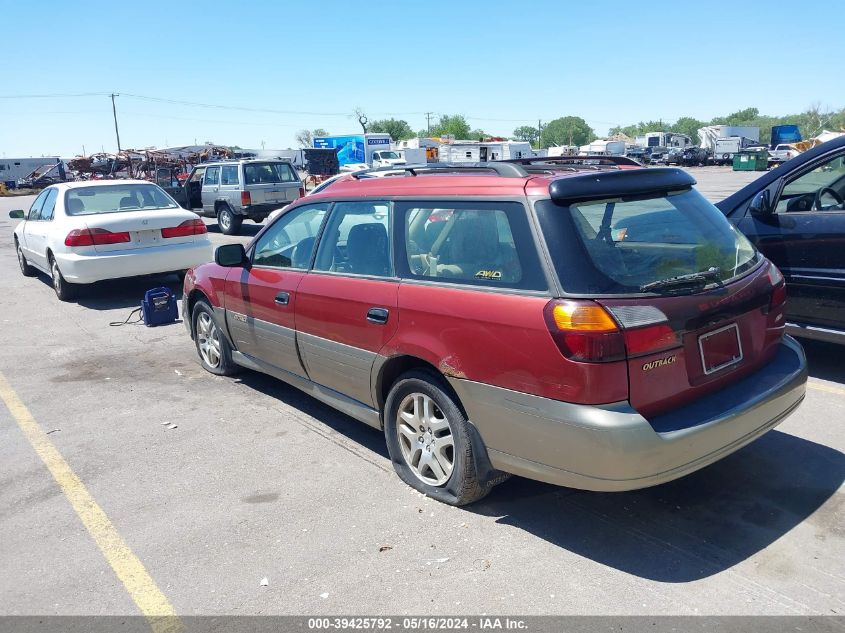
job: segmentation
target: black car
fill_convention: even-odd
[[[787,330],[792,334],[809,338],[845,344],[845,135],[815,147],[763,175],[716,205],[765,255],[779,267],[787,281]]]
[[[702,166],[706,164],[708,156],[707,150],[699,147],[687,147],[685,148],[672,148],[667,152],[666,162],[669,165],[692,166]]]

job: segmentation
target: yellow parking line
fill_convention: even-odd
[[[149,623],[154,633],[175,633],[184,629],[173,607],[152,579],[141,562],[120,535],[111,521],[61,455],[7,381],[4,375],[0,372],[0,396],[25,436],[48,469],[111,567]]]
[[[845,388],[833,386],[828,384],[815,381],[811,380],[807,382],[807,387],[817,390],[840,395],[845,395]]]

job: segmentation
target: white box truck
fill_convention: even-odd
[[[341,171],[353,171],[375,167],[386,167],[396,165],[404,165],[405,162],[396,151],[391,149],[392,139],[388,133],[373,133],[371,134],[356,134],[316,137],[312,140],[314,148],[332,148],[336,150]]]

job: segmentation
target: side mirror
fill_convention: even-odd
[[[772,215],[774,210],[771,205],[769,192],[768,190],[764,190],[757,193],[752,200],[749,206],[749,211],[753,216],[762,217],[767,217]]]
[[[12,219],[24,219],[24,211],[20,209],[15,209],[17,210],[11,210],[9,213],[9,217]]]
[[[225,267],[248,267],[250,263],[242,244],[239,243],[235,244],[227,244],[219,246],[215,252],[215,262],[219,265]]]

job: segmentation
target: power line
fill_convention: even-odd
[[[99,92],[95,93],[82,93],[60,94],[45,94],[11,95],[0,95],[0,99],[28,99],[51,98],[71,98],[82,97],[105,96],[109,96],[110,93]]]
[[[293,128],[300,128],[302,125],[286,124],[271,122],[251,121],[212,119],[166,115],[148,112],[141,112],[130,110],[122,109],[122,115],[130,115],[133,117],[144,117],[156,119],[163,119],[192,122],[237,125],[243,125],[264,127]]]
[[[228,110],[234,110],[250,112],[260,112],[278,114],[289,114],[313,116],[339,116],[350,117],[354,114],[350,112],[326,112],[306,111],[280,110],[260,108],[253,108],[241,106],[231,106],[227,105],[169,99],[128,93],[122,93],[122,96],[147,101],[189,106]]]

